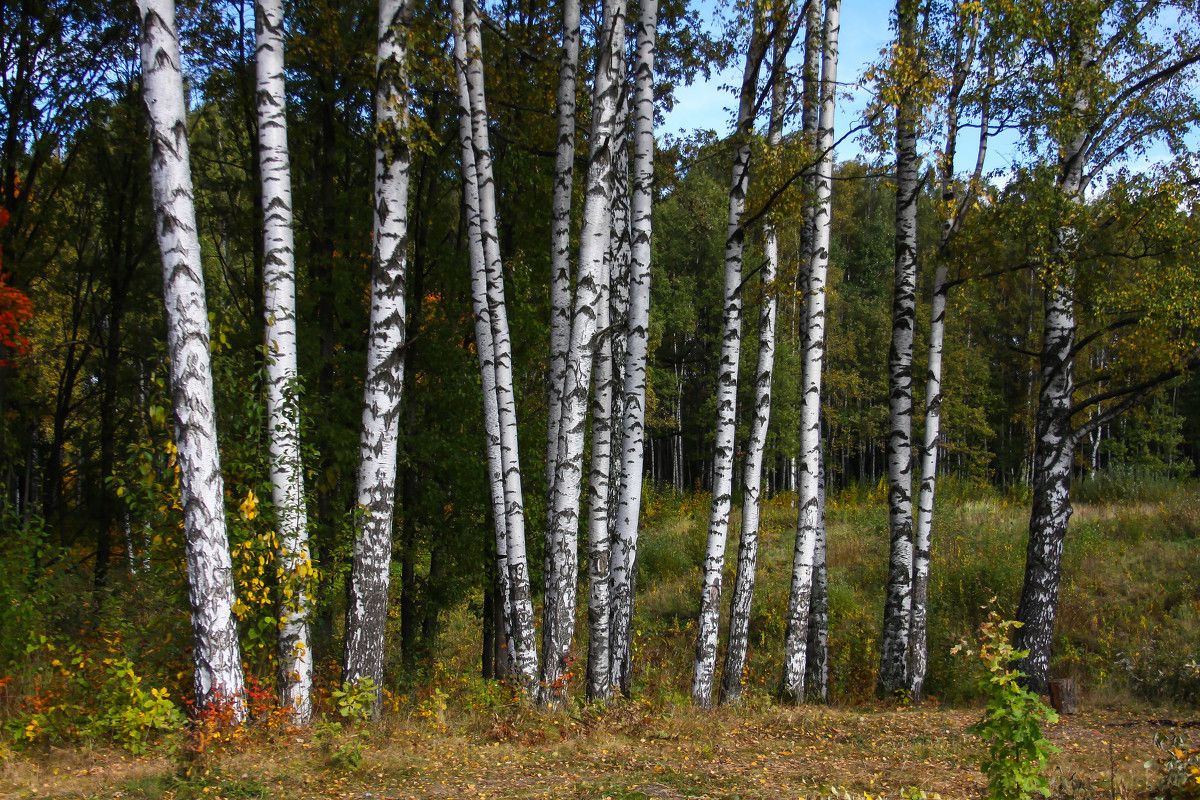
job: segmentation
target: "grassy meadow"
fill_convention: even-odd
[[[6,721],[0,796],[148,798],[405,798],[409,797],[710,798],[979,796],[985,784],[977,768],[982,747],[966,728],[981,715],[975,666],[950,649],[979,626],[991,607],[1011,618],[1020,593],[1028,509],[1025,498],[1003,496],[988,488],[946,482],[938,502],[930,590],[928,702],[918,706],[873,698],[888,544],[883,489],[867,487],[828,499],[831,705],[784,709],[773,698],[780,662],[795,517],[794,496],[774,496],[764,513],[746,698],[738,708],[705,713],[691,708],[688,695],[708,496],[650,494],[641,545],[635,652],[635,698],[605,707],[587,706],[579,694],[566,710],[546,711],[522,705],[508,687],[478,677],[479,598],[450,611],[433,657],[388,688],[383,719],[373,726],[344,721],[327,686],[322,720],[313,731],[290,731],[267,697],[257,700],[256,722],[237,732],[202,726],[151,734],[137,755],[96,737],[21,745],[11,735],[27,706],[3,696]],[[1200,486],[1144,483],[1117,495],[1111,486],[1081,484],[1067,543],[1052,676],[1075,678],[1081,690],[1082,711],[1048,727],[1047,737],[1058,749],[1049,764],[1052,791],[1057,797],[1194,797],[1164,791],[1155,732],[1200,740],[1200,584]],[[731,588],[736,557],[736,522],[724,579]],[[579,693],[585,661],[581,656],[571,680]]]

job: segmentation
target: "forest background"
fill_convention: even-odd
[[[0,633],[8,737],[28,743],[104,735],[141,747],[154,726],[171,727],[192,695],[191,632],[162,288],[135,10],[122,4],[5,4],[4,216],[0,220],[4,493]],[[1090,424],[1070,462],[1077,502],[1051,670],[1101,691],[1196,703],[1199,593],[1191,576],[1200,511],[1193,473],[1200,454],[1200,384],[1193,370],[1197,318],[1194,42],[1167,22],[1146,47],[1174,36],[1184,65],[1163,94],[1144,99],[1158,121],[1111,158],[1076,212],[1046,192],[1058,139],[1029,120],[1048,112],[1015,80],[990,124],[1018,141],[1010,164],[975,179],[973,219],[948,259],[955,282],[946,319],[937,528],[930,576],[927,695],[960,701],[975,695],[949,648],[984,621],[989,600],[1015,616],[1035,470],[1044,310],[1062,282],[1037,263],[1066,215],[1082,232],[1073,302],[1081,335],[1071,358]],[[503,639],[473,316],[448,9],[419,4],[410,38],[411,167],[405,348],[384,677],[368,702],[444,714],[449,677],[479,671],[457,702],[490,708],[516,701],[497,678]],[[350,596],[372,250],[376,9],[313,2],[287,9],[287,116],[294,187],[299,376],[295,386],[312,557],[311,647],[318,707],[335,714],[364,701],[342,683],[344,621]],[[196,212],[207,288],[217,423],[242,669],[264,698],[281,682],[277,651],[285,580],[271,495],[263,245],[253,4],[204,2],[181,5],[180,22]],[[639,552],[632,694],[680,704],[688,689],[714,478],[730,166],[741,139],[702,131],[657,143],[641,548]],[[835,702],[858,702],[876,694],[889,560],[889,346],[892,333],[897,202],[892,130],[882,121],[897,60],[886,48],[861,83],[875,99],[838,129],[854,129],[862,156],[837,162],[833,182],[821,434],[829,531],[829,696]],[[488,5],[483,35],[498,218],[528,531],[548,528],[545,488],[552,195],[560,8],[522,2]],[[797,499],[806,296],[800,229],[810,196],[775,191],[814,154],[794,118],[785,128],[793,153],[753,138],[763,171],[751,180],[745,264],[765,260],[764,220],[779,230],[780,278],[749,269],[741,288],[748,309],[779,300],[770,432],[765,441],[762,570],[745,682],[764,703],[779,690]],[[735,8],[726,28],[701,19],[709,10],[665,3],[659,11],[656,94],[660,115],[685,83],[740,63],[753,40],[753,14]],[[915,197],[918,275],[913,375],[927,370],[929,308],[943,231],[938,123],[921,128],[925,178]],[[600,10],[586,9],[579,84],[591,86]],[[743,379],[736,404],[738,448],[750,438],[755,382]],[[535,602],[547,557],[541,535],[528,536]],[[1195,8],[1146,5],[1188,21]],[[755,353],[742,347],[742,375],[755,375]],[[1117,5],[1064,3],[1103,16]],[[758,335],[758,315],[747,312],[747,341]],[[743,487],[740,448],[729,480]],[[588,164],[587,141],[580,135],[575,161]],[[842,18],[842,40],[855,36],[853,18]]]

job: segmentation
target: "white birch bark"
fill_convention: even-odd
[[[916,287],[917,210],[920,159],[917,148],[915,87],[909,86],[902,92],[896,111],[896,184],[894,288],[892,310],[892,334],[888,360],[889,382],[889,435],[886,448],[888,479],[890,558],[881,639],[881,654],[876,693],[880,696],[889,696],[907,690],[908,640],[911,616],[913,561],[912,476],[912,368],[915,327]],[[907,70],[916,45],[917,7],[911,0],[899,0],[896,7],[900,69]]]
[[[821,387],[825,339],[825,288],[828,266],[831,229],[833,152],[840,0],[826,0],[823,40],[821,105],[816,148],[822,156],[817,169],[817,197],[813,252],[808,278],[804,346],[802,358],[799,507],[786,629],[782,688],[785,699],[798,703],[804,701],[808,629],[812,589],[814,553],[819,530],[824,524],[819,492]]]
[[[609,506],[614,384],[611,336],[605,332],[610,326],[609,286],[611,279],[608,262],[603,266],[600,281],[600,295],[597,305],[597,326],[599,331],[594,359],[591,458],[589,489],[589,518],[588,533],[589,555],[589,644],[586,694],[590,701],[605,701],[612,696],[610,634],[611,598],[611,547],[609,517]]]
[[[404,363],[407,212],[410,161],[407,95],[407,40],[412,11],[411,0],[380,0],[378,10],[375,107],[376,138],[375,207],[370,318],[359,468],[357,477],[355,537],[347,617],[343,679],[350,687],[369,677],[375,687],[374,711],[377,715],[381,700],[397,463],[397,444]]]
[[[619,68],[622,77],[614,139],[612,204],[612,229],[606,262],[609,276],[609,344],[611,352],[613,388],[611,407],[612,421],[611,434],[613,452],[621,453],[623,428],[619,423],[623,416],[630,296],[631,261],[630,192],[630,127],[631,123],[629,82],[626,78],[628,71],[624,50],[622,50]],[[611,480],[610,484],[609,515],[610,520],[619,502],[619,480]]]
[[[508,585],[511,613],[512,659],[514,670],[527,694],[533,695],[537,678],[537,653],[526,545],[525,524],[512,365],[511,341],[504,290],[503,268],[500,255],[494,182],[489,139],[482,56],[482,41],[478,14],[473,3],[464,15],[468,59],[466,75],[471,107],[472,136],[478,192],[483,249],[486,266],[487,292],[492,340],[506,518]]]
[[[185,101],[173,0],[139,0],[143,94],[148,115],[151,151],[151,181],[158,242],[162,258],[170,376],[184,532],[195,670],[192,683],[198,708],[228,705],[239,722],[245,715],[244,685],[234,607],[235,597],[224,509],[209,344],[208,316],[190,170]]]
[[[312,583],[299,435],[296,297],[290,163],[287,134],[282,0],[257,0],[256,55],[259,153],[264,223],[264,309],[266,328],[268,425],[273,505],[277,519],[278,561],[283,578],[279,613],[278,657],[280,676],[280,698],[294,725],[308,725],[312,716],[312,655],[309,638]]]
[[[617,71],[617,47],[624,48],[625,0],[605,0],[599,52],[593,96],[593,114],[588,168],[568,360],[564,385],[553,503],[549,510],[547,542],[553,547],[546,582],[553,582],[556,599],[555,608],[547,610],[543,620],[542,703],[557,705],[565,701],[574,634],[579,512],[587,405],[596,336],[601,274],[611,228],[610,196],[614,127],[621,76]]]
[[[653,162],[654,64],[657,24],[657,0],[640,0],[635,62],[634,143],[630,285],[630,299],[622,423],[620,485],[611,558],[612,607],[610,680],[628,697],[632,688],[632,642],[633,588],[643,476],[645,432],[646,371],[649,340],[649,310],[650,304]]]
[[[826,472],[824,466],[824,440],[822,437],[818,459],[818,514],[821,522],[816,532],[814,547],[814,561],[807,644],[806,681],[807,697],[827,704],[829,694],[828,649],[829,618],[828,579],[826,559],[827,544],[825,520],[826,498]]]
[[[749,642],[749,627],[757,563],[762,481],[762,465],[770,419],[772,380],[774,363],[777,298],[773,284],[777,276],[779,260],[778,234],[773,219],[764,224],[764,263],[761,274],[763,293],[759,316],[758,352],[756,369],[754,409],[744,467],[742,521],[735,586],[731,601],[728,640],[722,676],[721,703],[735,704],[741,696]],[[777,30],[773,47],[772,86],[772,106],[767,140],[770,147],[778,147],[782,140],[783,115],[787,97],[786,70],[787,47],[783,45],[781,32]]]
[[[749,184],[750,143],[764,42],[760,12],[756,7],[751,38],[740,91],[735,147],[728,207],[727,240],[725,244],[722,337],[716,398],[717,412],[712,482],[712,503],[702,580],[691,695],[694,703],[703,709],[712,706],[712,688],[716,666],[724,562],[731,507],[734,464],[738,375],[740,362],[744,233],[740,225]]]
[[[497,673],[510,674],[513,666],[512,619],[511,593],[507,552],[507,523],[496,387],[495,360],[487,290],[487,281],[472,123],[471,100],[467,79],[468,65],[468,49],[462,0],[454,0],[451,4],[454,41],[454,56],[459,105],[461,164],[462,162],[464,215],[466,222],[472,303],[477,355],[480,366],[486,453],[489,476],[489,493],[492,509],[496,556],[498,601],[500,606],[500,629],[495,634],[504,637],[504,657],[509,663],[498,668]]]
[[[551,308],[548,395],[547,476],[547,508],[552,504],[558,452],[562,394],[570,340],[571,319],[570,254],[571,211],[575,154],[576,96],[580,38],[580,8],[578,0],[564,0],[562,42],[556,103],[557,135],[555,162],[555,180],[552,199],[550,304]],[[550,555],[554,549],[546,542],[546,574],[550,574]],[[553,603],[554,599],[548,583],[545,602]]]

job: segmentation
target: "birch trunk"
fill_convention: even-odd
[[[913,554],[912,483],[912,370],[916,298],[917,207],[920,159],[917,148],[915,87],[908,87],[899,98],[896,120],[896,194],[894,288],[892,311],[892,335],[888,361],[889,377],[889,435],[887,447],[890,547],[889,567],[881,641],[881,656],[876,692],[880,696],[889,696],[907,690],[908,642],[912,600]],[[900,0],[897,4],[899,67],[905,71],[916,56],[917,7],[913,0]]]
[[[403,377],[405,330],[405,295],[409,169],[407,89],[407,40],[412,11],[410,0],[379,0],[375,106],[377,136],[374,198],[375,208],[370,321],[357,490],[357,514],[346,628],[343,680],[351,687],[369,678],[375,686],[374,714],[378,714],[381,698],[395,494],[398,426]]]
[[[538,673],[536,643],[526,545],[522,482],[520,467],[510,334],[507,316],[503,273],[497,229],[497,216],[482,62],[482,41],[478,14],[473,3],[465,14],[468,63],[466,75],[471,107],[473,144],[478,191],[483,250],[486,265],[487,291],[494,360],[496,393],[505,506],[511,621],[513,667],[527,694],[533,696]]]
[[[612,224],[607,261],[609,280],[609,343],[611,354],[613,386],[611,408],[612,421],[611,432],[612,450],[621,453],[622,426],[616,421],[623,419],[625,374],[627,358],[631,268],[630,187],[630,93],[627,79],[622,78],[614,140],[612,206]],[[609,515],[610,521],[619,502],[619,480],[611,480],[610,484]],[[627,76],[628,70],[624,50],[622,50],[619,68],[621,76]]]
[[[1025,571],[1017,618],[1021,624],[1014,636],[1014,648],[1030,652],[1017,663],[1017,669],[1024,674],[1023,683],[1034,692],[1047,693],[1052,634],[1057,609],[1063,547],[1072,508],[1070,500],[1070,480],[1076,442],[1071,420],[1076,329],[1073,256],[1078,233],[1071,227],[1056,228],[1049,269],[1044,277],[1043,332],[1039,361],[1041,377],[1035,423],[1035,444],[1032,505]],[[1058,189],[1070,203],[1082,202],[1086,148],[1092,133],[1086,127],[1060,151]],[[1075,92],[1072,110],[1080,117],[1088,110],[1088,95],[1083,87]],[[1096,64],[1094,52],[1086,43],[1077,57],[1082,71],[1092,69]]]
[[[605,701],[612,696],[610,648],[611,587],[609,506],[614,382],[611,335],[599,332],[594,361],[591,458],[589,489],[589,519],[588,532],[589,554],[589,644],[586,693],[589,701]],[[597,321],[598,330],[602,332],[610,327],[609,287],[611,276],[605,263],[601,274]]]
[[[975,39],[973,35],[966,54],[958,58],[959,68],[950,96],[947,113],[947,142],[942,159],[942,200],[949,210],[939,243],[931,308],[923,446],[921,452],[921,482],[914,531],[913,593],[909,650],[908,696],[914,702],[922,701],[927,668],[928,586],[931,552],[932,530],[939,450],[942,395],[942,359],[944,346],[945,320],[949,288],[946,252],[950,242],[960,228],[982,176],[989,141],[990,113],[990,95],[986,95],[981,108],[980,136],[974,173],[962,199],[956,196],[954,168],[959,125],[958,99],[973,58]],[[993,62],[988,64],[987,81],[991,83]],[[959,51],[964,45],[960,36]]]
[[[764,263],[761,275],[763,296],[759,317],[758,355],[756,368],[754,410],[744,467],[742,520],[735,585],[731,602],[728,640],[722,676],[721,703],[735,704],[741,697],[748,647],[749,627],[757,563],[762,481],[762,464],[770,418],[772,381],[774,363],[777,298],[774,288],[779,262],[778,235],[773,220],[764,225]],[[772,104],[768,135],[768,147],[775,148],[781,144],[784,107],[787,99],[786,68],[787,49],[781,31],[777,30],[773,46],[772,87]]]
[[[570,255],[571,211],[575,154],[576,94],[580,36],[580,8],[578,0],[564,0],[562,44],[556,105],[557,125],[557,140],[555,162],[555,179],[552,202],[550,302],[551,306],[548,405],[547,466],[547,506],[552,505],[558,452],[562,394],[570,340],[571,318]],[[551,542],[546,542],[546,575],[550,574]],[[555,602],[548,583],[545,603],[549,605]]]
[[[621,445],[621,474],[611,557],[612,604],[610,678],[627,697],[632,688],[632,641],[633,589],[643,477],[647,356],[649,343],[650,263],[651,257],[653,162],[654,65],[657,23],[657,0],[640,0],[635,63],[634,142],[629,320],[628,325]]]
[[[786,699],[798,703],[804,701],[808,630],[812,589],[814,556],[818,534],[824,523],[819,493],[821,384],[825,339],[825,289],[830,243],[833,153],[840,0],[826,0],[823,40],[821,107],[817,138],[817,151],[822,154],[817,170],[817,197],[812,260],[809,269],[801,389],[799,510],[792,570],[788,615],[786,625],[782,691]]]
[[[712,504],[703,572],[691,695],[694,703],[703,709],[711,707],[714,675],[716,667],[724,560],[731,507],[734,460],[738,376],[740,360],[742,297],[741,291],[744,238],[741,221],[749,185],[750,137],[752,132],[760,66],[765,45],[760,11],[755,10],[753,29],[741,85],[728,209],[727,237],[724,256],[723,327],[716,399],[717,412],[712,481]]]
[[[217,438],[205,290],[190,171],[185,105],[174,5],[170,0],[140,0],[141,39],[140,46],[144,98],[148,115],[151,150],[151,179],[157,237],[162,259],[170,375],[184,532],[194,664],[193,687],[198,710],[228,706],[239,722],[245,715],[244,685],[234,607],[235,597],[223,502],[223,487]]]
[[[603,263],[611,230],[612,143],[621,75],[617,72],[618,50],[624,50],[625,0],[605,0],[592,107],[593,112],[588,171],[567,368],[565,373],[553,502],[549,510],[547,541],[552,549],[546,581],[554,584],[555,607],[546,609],[543,624],[543,648],[541,701],[546,704],[559,705],[565,701],[575,622],[579,509],[587,404],[594,355]]]
[[[280,699],[294,725],[303,726],[311,722],[313,662],[309,638],[312,582],[299,436],[296,298],[290,163],[287,134],[282,0],[257,0],[256,55],[259,154],[264,222],[264,309],[266,328],[268,421],[272,501],[276,514],[279,545],[277,556],[283,585],[279,611],[278,651]]]
[[[807,644],[806,681],[807,697],[827,704],[829,697],[828,650],[829,618],[828,580],[826,559],[827,545],[825,519],[826,497],[826,472],[824,466],[823,435],[818,460],[818,511],[820,522],[816,534],[814,546],[814,561]]]
[[[470,278],[476,347],[480,367],[486,449],[489,473],[489,490],[492,508],[501,628],[496,634],[504,637],[506,650],[504,657],[510,662],[496,670],[503,674],[505,666],[512,669],[512,613],[507,546],[507,524],[496,388],[495,362],[484,250],[472,125],[471,102],[467,79],[468,52],[464,13],[461,0],[454,0],[451,5],[454,39],[454,54],[459,101],[460,143],[463,178],[463,193],[470,267]]]

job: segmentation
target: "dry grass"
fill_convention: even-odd
[[[309,734],[294,734],[271,745],[248,744],[209,763],[208,770],[180,780],[178,761],[164,756],[137,759],[111,750],[56,750],[12,758],[5,764],[0,791],[11,797],[140,798],[483,798],[774,798],[823,796],[832,785],[875,796],[897,797],[909,786],[951,797],[978,797],[983,784],[976,766],[980,747],[966,729],[978,716],[978,710],[931,707],[907,709],[745,708],[704,713],[681,707],[652,708],[643,704],[619,704],[609,709],[544,714],[527,709],[510,710],[505,717],[471,714],[449,717],[447,731],[415,715],[393,714],[368,733],[363,765],[356,770],[335,766],[329,756],[339,741],[322,746]],[[1049,728],[1048,737],[1062,751],[1052,759],[1051,774],[1077,778],[1087,796],[1132,797],[1145,790],[1156,774],[1142,765],[1155,756],[1152,733],[1169,725],[1162,712],[1129,706],[1089,709]],[[1189,727],[1200,724],[1196,717],[1169,720]]]

